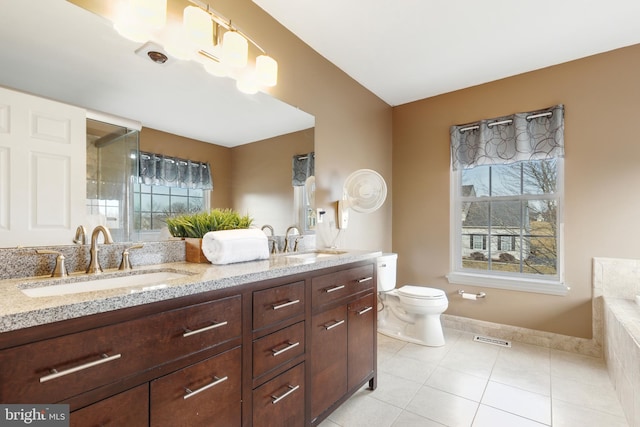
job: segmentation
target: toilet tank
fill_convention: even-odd
[[[384,292],[389,291],[395,288],[396,282],[397,254],[395,253],[387,253],[389,254],[384,254],[376,259],[377,267],[377,287],[379,292]]]

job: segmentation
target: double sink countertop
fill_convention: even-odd
[[[358,250],[347,250],[334,253],[320,254],[316,251],[273,255],[267,260],[254,261],[223,265],[202,264],[183,262],[177,262],[137,267],[130,271],[106,270],[102,274],[93,276],[82,273],[73,273],[65,278],[38,277],[0,280],[0,293],[3,297],[0,301],[0,333],[141,305],[276,278],[372,259],[380,256],[382,252]],[[131,284],[110,289],[49,296],[28,296],[22,290],[81,281],[92,281],[99,282],[108,278],[126,276],[145,275],[154,272],[181,273],[179,277],[148,285]]]

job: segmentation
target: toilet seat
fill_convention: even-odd
[[[419,286],[409,285],[405,285],[398,289],[397,291],[400,295],[416,299],[429,300],[433,300],[446,298],[446,295],[444,291],[440,289]]]

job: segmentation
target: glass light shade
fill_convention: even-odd
[[[222,45],[223,53],[223,61],[230,67],[242,68],[246,66],[248,54],[248,41],[241,35],[234,31],[228,31],[224,33]]]
[[[164,48],[168,54],[177,59],[184,60],[190,60],[195,58],[195,52],[192,44],[186,35],[182,26],[180,25],[172,25],[168,28],[166,40],[163,43]]]
[[[166,23],[167,9],[167,0],[130,0],[130,3],[135,14],[143,23],[155,29],[163,27]]]
[[[258,92],[258,84],[255,71],[251,70],[245,70],[236,80],[236,86],[238,90],[246,94],[254,94]]]
[[[194,6],[188,6],[184,9],[183,18],[183,25],[185,33],[188,38],[196,47],[201,46],[211,45],[213,41],[213,24],[210,15],[206,12],[198,7]]]
[[[154,29],[162,28],[166,23],[166,0],[129,0],[125,3],[119,4],[114,22],[114,28],[125,38],[138,42],[144,42],[150,40]]]
[[[258,83],[261,85],[269,87],[275,86],[277,84],[278,66],[277,62],[272,58],[266,55],[261,55],[256,58],[256,75]]]

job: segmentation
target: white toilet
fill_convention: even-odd
[[[392,337],[427,346],[443,346],[445,343],[440,316],[448,307],[448,300],[444,290],[420,286],[406,285],[396,289],[397,254],[385,254],[377,258],[377,281],[379,296],[379,303],[382,308],[378,314],[378,332]]]

